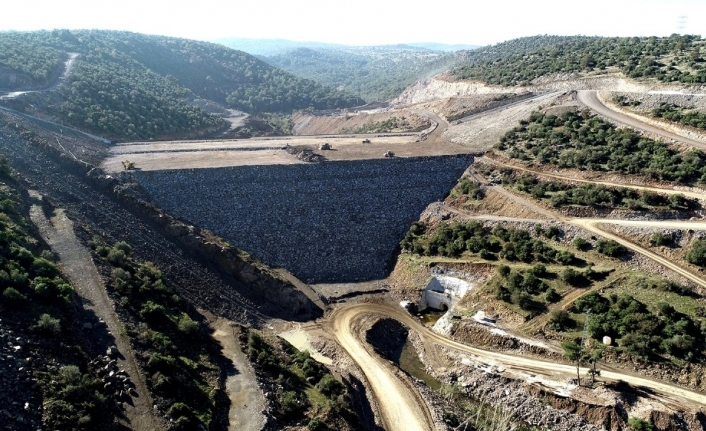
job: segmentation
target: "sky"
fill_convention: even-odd
[[[323,0],[201,0],[188,2],[177,0],[34,0],[30,1],[7,1],[0,13],[0,30],[18,30],[23,31],[54,28],[127,30],[137,32],[206,40],[234,37],[244,38],[283,39],[358,45],[375,45],[424,42],[455,44],[488,45],[519,37],[541,34],[619,36],[667,36],[674,33],[706,35],[706,0],[483,0],[351,0],[345,1]]]

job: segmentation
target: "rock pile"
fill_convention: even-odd
[[[4,325],[0,319],[0,401],[0,429],[9,431],[41,428],[41,399],[39,395],[37,380],[32,376],[32,366],[36,359],[30,352],[28,347],[33,341],[24,335],[16,333]]]
[[[200,227],[210,230],[269,265],[286,268],[303,280],[309,282],[348,282],[383,278],[403,235],[429,203],[444,198],[474,158],[470,155],[417,158],[396,158],[360,161],[327,162],[318,164],[255,166],[193,170],[137,172],[136,178],[161,208]]]

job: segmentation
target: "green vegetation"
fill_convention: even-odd
[[[451,196],[457,196],[466,197],[473,200],[482,200],[485,196],[485,194],[481,188],[480,184],[476,181],[471,180],[468,176],[463,176],[459,179],[458,183],[451,192]]]
[[[590,310],[589,331],[592,337],[599,339],[607,335],[618,341],[619,346],[631,355],[647,359],[655,359],[662,353],[678,359],[693,361],[700,360],[703,347],[703,328],[701,324],[685,314],[679,312],[671,305],[665,302],[658,302],[652,309],[629,294],[605,296],[593,291],[576,300],[573,305],[574,312],[584,313]]]
[[[268,339],[255,331],[242,328],[240,341],[257,372],[276,382],[276,398],[278,407],[275,413],[281,423],[300,423],[303,419],[308,421],[308,430],[323,430],[336,429],[343,421],[357,430],[360,425],[355,413],[351,408],[351,401],[348,389],[323,366],[311,357],[308,351],[299,351],[282,339]]]
[[[699,150],[678,151],[665,144],[642,136],[628,128],[619,128],[591,114],[587,111],[579,112],[566,112],[558,116],[534,112],[501,139],[498,149],[507,153],[508,157],[529,162],[554,165],[563,168],[620,173],[626,175],[638,175],[657,180],[673,182],[686,185],[699,184],[706,184],[706,154]]]
[[[516,39],[468,52],[462,65],[453,70],[454,75],[462,79],[477,79],[491,84],[506,85],[525,85],[542,76],[559,73],[602,71],[612,67],[632,78],[652,78],[665,82],[706,83],[706,72],[704,56],[706,45],[703,40],[696,36],[676,34],[668,37],[639,37],[621,38],[573,36],[538,36]]]
[[[663,103],[662,105],[651,112],[654,117],[661,118],[687,126],[689,126],[700,129],[706,129],[706,114],[699,111],[682,108],[672,104],[667,104]]]
[[[577,259],[573,253],[563,250],[557,250],[538,238],[533,238],[529,231],[513,228],[507,229],[499,225],[492,228],[487,227],[481,222],[474,221],[463,223],[441,223],[429,232],[423,223],[414,222],[400,244],[402,250],[426,256],[442,256],[457,257],[466,252],[476,254],[482,258],[491,260],[499,258],[509,261],[554,263],[569,265],[577,263]],[[539,232],[546,237],[555,237],[558,232],[550,227],[545,231]]]
[[[622,256],[627,252],[627,248],[620,244],[614,240],[608,239],[600,239],[596,242],[595,247],[598,252],[607,256],[616,258]]]
[[[454,54],[441,53],[407,46],[361,47],[329,47],[300,48],[263,58],[266,62],[299,76],[315,81],[332,88],[342,88],[346,91],[361,97],[369,102],[387,100],[397,96],[406,88],[418,79],[427,78],[448,69],[455,64],[456,58]]]
[[[55,71],[68,52],[80,53],[67,84],[61,91],[62,102],[50,113],[59,114],[72,125],[119,139],[140,139],[208,132],[223,126],[223,120],[191,105],[190,101],[201,98],[253,113],[264,112],[290,112],[295,109],[325,109],[351,106],[362,103],[361,99],[322,86],[272,67],[247,54],[214,44],[189,40],[124,32],[90,30],[86,31],[55,30],[35,32],[0,32],[0,47],[7,45],[24,48],[4,51],[0,59],[0,65],[21,72],[25,64],[36,64],[36,71]]]
[[[653,431],[656,429],[652,423],[636,417],[630,417],[628,420],[628,426],[631,431]]]
[[[85,350],[86,341],[75,336],[81,332],[74,323],[78,318],[75,304],[79,301],[72,286],[64,279],[55,263],[50,260],[51,252],[43,250],[32,226],[25,216],[27,209],[22,202],[20,187],[7,174],[9,168],[4,157],[0,157],[0,284],[0,313],[4,327],[11,330],[26,341],[31,337],[31,341],[23,348],[23,357],[42,358],[32,363],[33,378],[37,380],[43,400],[42,420],[44,427],[57,430],[102,428],[102,424],[109,423],[115,414],[114,401],[107,399],[107,393],[98,377],[97,370],[90,367],[88,355]]]
[[[162,272],[149,262],[140,263],[131,257],[132,249],[127,243],[119,242],[110,247],[97,237],[90,243],[97,254],[112,268],[110,272],[110,292],[117,300],[119,311],[127,316],[127,334],[140,353],[137,357],[148,372],[148,385],[164,406],[170,406],[169,413],[174,422],[175,429],[194,429],[200,423],[208,426],[213,418],[221,389],[218,381],[220,369],[217,365],[219,350],[200,321],[199,316],[165,281]]]
[[[694,209],[699,207],[698,200],[687,198],[683,195],[664,195],[649,191],[639,191],[622,187],[610,187],[598,184],[584,184],[574,185],[553,181],[544,181],[531,174],[524,174],[516,181],[504,180],[511,184],[515,183],[517,190],[529,194],[535,199],[542,200],[555,207],[578,206],[586,206],[594,208],[624,208],[639,211],[660,211],[671,210],[676,211]]]
[[[16,38],[0,37],[0,66],[25,74],[36,80],[38,84],[48,84],[50,78],[58,72],[66,55],[61,51],[52,47],[42,46],[37,45],[34,41],[24,38]]]
[[[652,236],[650,240],[650,246],[671,246],[674,242],[674,235],[670,233],[660,232],[655,232]]]
[[[706,239],[695,239],[691,244],[689,250],[686,255],[686,259],[688,262],[701,267],[706,267]]]
[[[354,128],[350,130],[346,130],[346,133],[358,134],[367,133],[384,133],[406,131],[409,129],[409,121],[404,117],[399,117],[394,116],[386,120],[370,122],[367,123],[362,126]]]

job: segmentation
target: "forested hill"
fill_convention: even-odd
[[[405,45],[395,45],[360,47],[338,45],[331,47],[302,47],[274,55],[260,57],[270,64],[299,76],[314,80],[324,85],[341,89],[364,98],[367,102],[382,101],[398,96],[402,91],[417,80],[427,78],[453,67],[457,56],[453,53],[443,52]]]
[[[573,36],[548,36],[544,35],[517,39],[467,52],[464,64],[454,69],[453,74],[462,79],[477,79],[491,84],[508,85],[524,85],[539,77],[556,73],[582,72],[619,71],[631,78],[653,78],[663,82],[706,83],[706,40],[690,35],[673,35],[669,37],[640,37],[620,38]]]
[[[359,97],[325,87],[311,80],[303,79],[269,65],[246,53],[207,42],[123,32],[90,30],[82,31],[55,30],[38,32],[0,32],[0,88],[7,91],[49,88],[64,70],[64,62],[71,53],[79,54],[74,67],[66,82],[55,92],[35,93],[35,97],[42,95],[53,100],[46,104],[49,114],[56,115],[75,126],[118,139],[145,139],[157,137],[187,135],[218,128],[223,122],[192,104],[194,99],[208,99],[229,107],[253,113],[264,112],[287,112],[297,109],[326,109],[354,106],[363,102]]]

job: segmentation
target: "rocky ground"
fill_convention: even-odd
[[[32,352],[31,346],[35,341],[26,334],[13,331],[0,319],[0,399],[4,400],[0,409],[0,426],[3,430],[16,431],[41,428],[42,410],[42,400],[37,381],[33,376],[34,363],[41,358]]]

